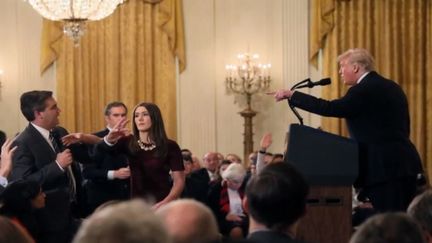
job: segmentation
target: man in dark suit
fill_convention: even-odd
[[[188,198],[192,198],[201,202],[208,205],[208,195],[210,184],[218,179],[218,175],[217,172],[219,164],[218,156],[216,152],[209,152],[204,155],[203,161],[205,167],[192,172],[186,179],[184,192],[181,197]]]
[[[85,162],[89,161],[87,150],[85,146],[79,144],[73,145],[67,148],[63,148],[60,138],[66,135],[67,131],[63,128],[58,126],[59,122],[58,117],[60,113],[56,100],[52,96],[52,91],[31,91],[23,94],[20,99],[21,103],[21,110],[23,114],[29,122],[29,124],[24,131],[19,134],[14,143],[17,147],[13,159],[13,167],[9,179],[12,181],[21,179],[28,180],[34,180],[41,184],[42,189],[46,195],[46,206],[36,212],[36,219],[41,231],[41,238],[36,242],[70,242],[78,226],[72,215],[73,206],[77,201],[80,184],[80,173],[78,165],[74,160],[81,162]]]
[[[249,229],[248,242],[263,243],[293,243],[300,242],[294,239],[296,222],[305,214],[306,208],[306,199],[309,191],[309,187],[304,178],[294,167],[286,163],[275,163],[267,165],[259,174],[252,177],[246,187],[246,192],[243,201],[243,207],[248,212],[250,224]]]
[[[416,176],[423,171],[420,158],[416,149],[409,139],[410,129],[410,122],[407,98],[398,84],[381,76],[374,71],[374,59],[365,49],[350,49],[338,57],[340,68],[339,72],[347,85],[351,86],[345,96],[331,101],[316,98],[300,92],[288,90],[280,90],[274,94],[277,101],[287,98],[290,104],[310,112],[325,116],[345,118],[352,138],[359,143],[359,176],[355,184],[356,188],[362,188],[361,196],[371,202],[374,208],[379,211],[404,211],[416,193]]]
[[[83,165],[83,177],[87,180],[85,184],[89,209],[89,213],[91,213],[100,205],[111,200],[124,200],[130,198],[129,182],[130,172],[126,155],[118,153],[114,150],[93,158],[95,163]],[[93,134],[102,138],[107,135],[112,128],[122,119],[126,117],[127,113],[127,107],[121,102],[111,102],[106,107],[104,113],[107,127],[105,129]]]

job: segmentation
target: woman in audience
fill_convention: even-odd
[[[36,223],[35,216],[35,210],[45,207],[45,195],[43,191],[42,193],[41,187],[37,182],[33,181],[28,181],[20,180],[9,184],[6,188],[2,194],[0,198],[3,204],[0,208],[0,215],[6,216],[16,223],[24,227],[33,238],[37,240],[38,238],[38,227]]]
[[[241,186],[246,174],[246,171],[242,165],[237,163],[231,163],[222,173],[222,179],[221,183],[215,184],[209,191],[209,205],[215,214],[222,234],[231,238],[237,239],[242,238],[247,235],[248,223],[248,219],[242,207],[242,201],[244,194],[244,187]]]
[[[103,152],[111,147],[127,155],[129,160],[131,173],[131,196],[157,200],[156,204],[152,207],[157,208],[179,197],[184,187],[185,179],[183,162],[180,148],[175,141],[168,139],[165,131],[164,124],[160,110],[157,105],[150,103],[140,103],[134,109],[132,127],[133,133],[131,136],[125,127],[127,122],[125,119],[119,122],[104,139],[104,141],[96,145],[96,153]],[[170,176],[171,170],[172,183]]]

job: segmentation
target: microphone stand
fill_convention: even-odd
[[[299,121],[300,125],[304,125],[303,120],[303,119],[298,112],[294,105],[293,106],[288,98],[288,103],[290,108]],[[308,78],[298,83],[291,87],[291,91],[295,90],[297,87],[303,84],[308,83],[308,84],[312,83],[310,79]]]

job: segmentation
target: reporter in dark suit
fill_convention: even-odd
[[[72,215],[73,206],[79,197],[80,185],[80,172],[77,163],[73,161],[85,162],[89,161],[87,149],[84,145],[76,144],[64,149],[59,139],[68,133],[64,128],[57,126],[59,122],[58,118],[60,111],[56,101],[52,96],[52,91],[31,91],[23,94],[20,99],[21,103],[21,110],[23,114],[30,123],[19,135],[15,140],[14,144],[18,146],[13,157],[13,167],[9,179],[12,181],[20,179],[37,181],[42,187],[43,192],[46,194],[46,207],[36,212],[36,219],[40,229],[41,237],[37,242],[70,242],[77,228],[77,224]]]
[[[346,85],[351,86],[345,96],[329,101],[317,98],[297,91],[285,90],[277,91],[274,95],[277,101],[288,98],[290,104],[310,112],[325,116],[345,118],[351,137],[359,143],[359,163],[360,171],[355,186],[362,189],[362,194],[370,200],[374,208],[379,211],[405,211],[409,203],[415,195],[416,187],[416,176],[423,171],[419,154],[409,138],[410,130],[410,122],[407,99],[402,89],[394,81],[384,78],[374,71],[374,60],[366,49],[350,49],[338,57],[340,67],[339,71]]]
[[[127,157],[123,153],[118,153],[114,150],[106,153],[96,153],[94,157],[93,156],[94,163],[90,164],[85,164],[83,167],[83,177],[87,180],[85,185],[89,207],[89,213],[91,213],[100,205],[111,200],[124,200],[130,198],[130,170],[129,170]],[[104,112],[107,128],[93,134],[103,139],[109,132],[121,119],[126,117],[127,113],[127,107],[121,102],[111,102],[106,107]]]

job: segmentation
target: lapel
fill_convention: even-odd
[[[29,135],[29,146],[31,149],[35,154],[44,155],[51,157],[56,157],[56,154],[49,143],[47,142],[40,132],[36,130],[33,126],[30,123],[26,129]]]

